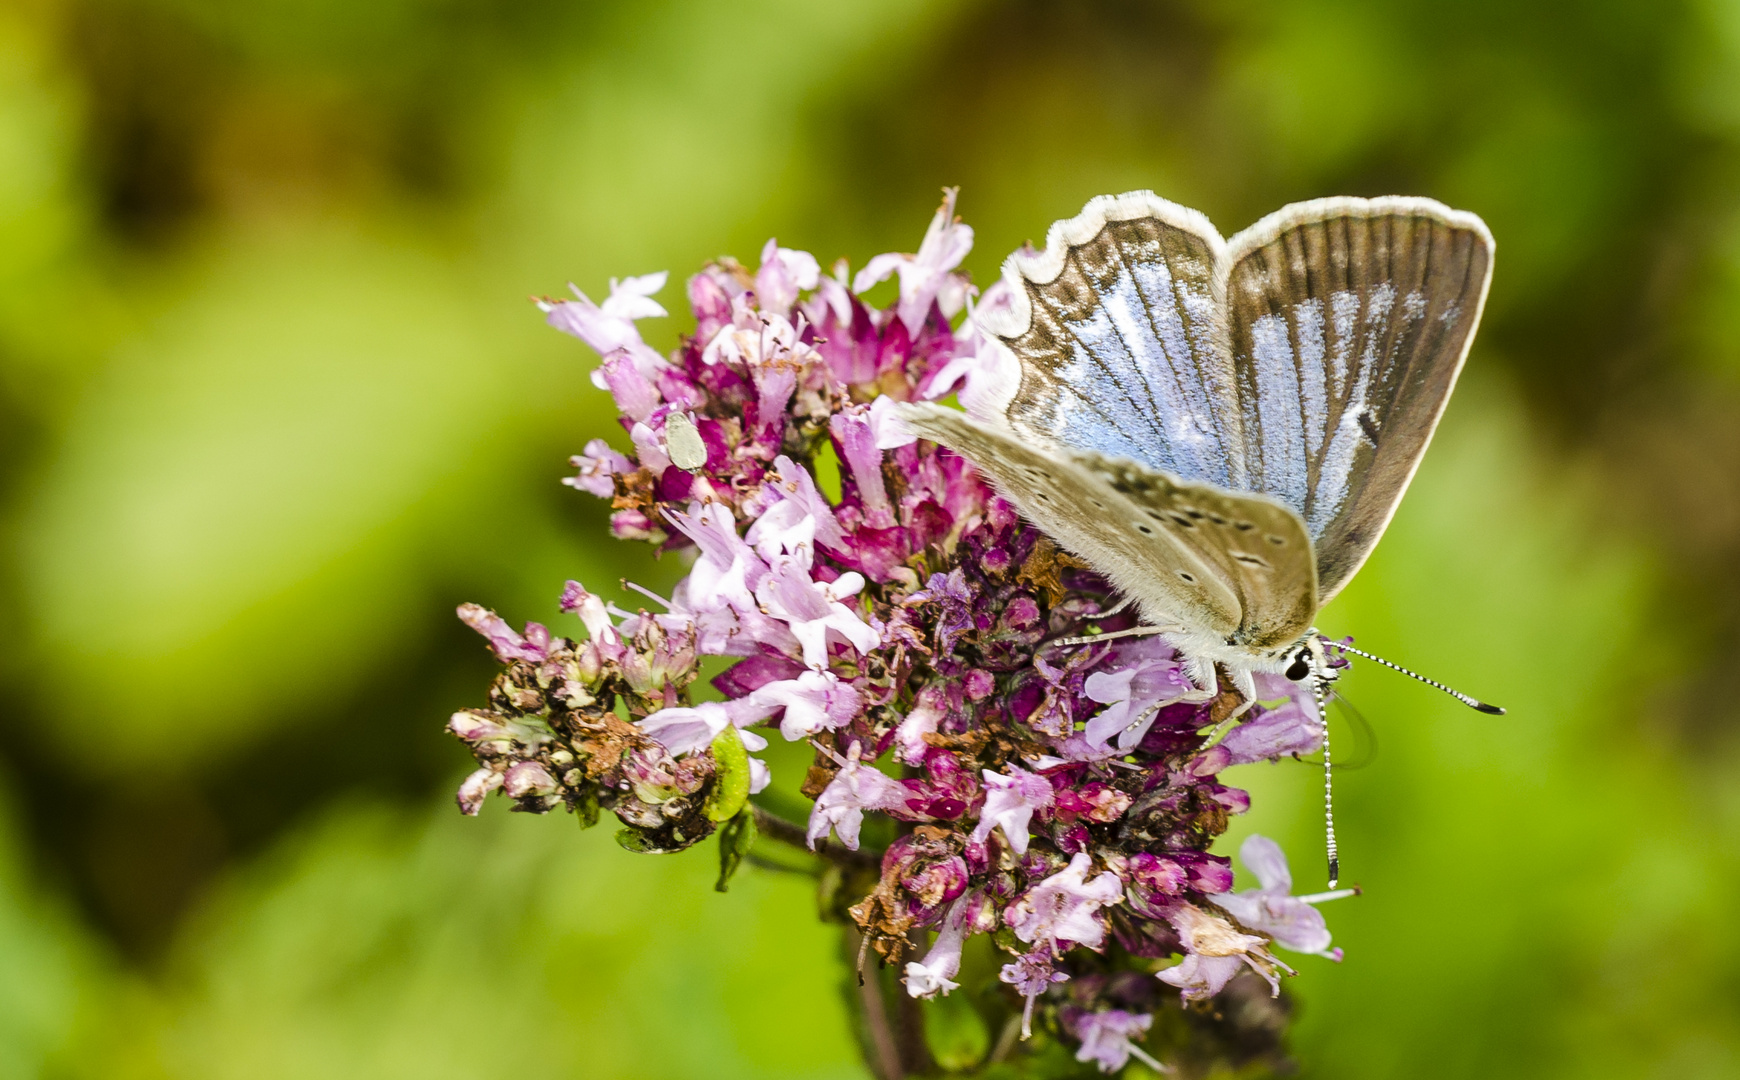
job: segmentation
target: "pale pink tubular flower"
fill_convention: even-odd
[[[919,395],[923,400],[938,400],[954,392],[968,413],[980,419],[994,418],[997,400],[1019,379],[1019,365],[1007,348],[993,335],[983,329],[979,321],[980,315],[994,315],[1011,308],[1014,295],[1004,280],[998,280],[983,292],[976,303],[968,299],[969,317],[957,333],[959,341],[954,357],[924,380]]]
[[[774,469],[778,482],[765,484],[783,499],[792,503],[813,519],[815,540],[826,547],[842,551],[846,545],[846,537],[829,503],[821,494],[808,470],[784,454],[774,459]]]
[[[832,831],[847,849],[857,851],[864,811],[903,808],[909,792],[902,784],[860,760],[860,744],[854,742],[839,772],[817,799],[810,816],[807,832],[808,845],[813,850],[817,841],[826,837]]]
[[[859,408],[834,414],[830,420],[830,431],[856,484],[864,510],[866,523],[873,528],[889,528],[896,522],[882,473],[883,458],[874,428],[866,415],[868,410]]]
[[[595,304],[577,287],[570,285],[577,298],[573,301],[541,301],[537,304],[546,314],[546,321],[553,327],[578,337],[602,355],[625,349],[638,369],[649,378],[668,365],[663,357],[644,342],[635,324],[637,319],[666,316],[666,310],[650,297],[663,288],[669,275],[662,272],[610,281],[610,295],[602,305]],[[603,386],[595,372],[595,385]]]
[[[1103,945],[1105,928],[1095,914],[1100,907],[1123,901],[1122,887],[1116,874],[1105,871],[1090,879],[1086,876],[1093,868],[1093,859],[1085,852],[1077,852],[1065,869],[1046,878],[1004,910],[1006,923],[1021,940],[1054,948],[1061,942],[1072,942],[1097,950]]]
[[[1240,858],[1258,879],[1260,888],[1216,896],[1213,901],[1245,926],[1269,935],[1278,944],[1291,950],[1322,956],[1340,962],[1343,954],[1339,948],[1331,948],[1331,937],[1322,914],[1312,905],[1329,900],[1358,894],[1354,888],[1300,897],[1292,897],[1290,871],[1285,855],[1273,840],[1253,833],[1240,847]]]
[[[483,801],[489,793],[501,787],[503,782],[503,772],[486,766],[474,771],[463,781],[456,794],[456,800],[463,813],[474,817],[480,812]]]
[[[955,218],[954,210],[958,189],[946,189],[944,201],[934,217],[916,254],[884,254],[873,257],[857,275],[853,284],[855,292],[863,293],[891,275],[898,274],[900,281],[899,317],[910,333],[917,336],[934,302],[940,305],[944,315],[952,317],[965,303],[967,288],[966,280],[953,272],[970,251],[973,243],[973,230]]]
[[[1017,856],[1026,854],[1030,834],[1029,823],[1034,812],[1050,808],[1054,799],[1054,790],[1049,780],[1010,764],[1008,776],[988,770],[982,771],[986,786],[986,800],[972,839],[983,842],[994,827],[1001,827],[1005,838]]]
[[[956,899],[945,914],[936,940],[921,962],[908,962],[902,979],[910,996],[916,998],[930,998],[946,994],[959,986],[952,978],[959,974],[962,952],[966,936],[969,908],[979,899],[975,893],[967,893]]]

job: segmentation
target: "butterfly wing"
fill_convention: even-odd
[[[1134,460],[1177,477],[1208,481],[1224,488],[1244,488],[1241,427],[1233,371],[1214,281],[1225,243],[1204,216],[1143,191],[1093,199],[1078,216],[1052,225],[1044,252],[1019,251],[1006,262],[1003,275],[1012,292],[1008,309],[980,308],[979,323],[1007,346],[1017,363],[988,411],[1016,435],[1034,445],[1079,447]]]
[[[1234,237],[1227,246],[1221,269],[1243,439],[1244,487],[1273,495],[1302,515],[1316,548],[1318,584],[1326,603],[1365,561],[1394,512],[1438,423],[1472,340],[1490,281],[1494,241],[1480,219],[1423,198],[1336,198],[1291,205]]]
[[[1134,461],[1074,447],[1048,449],[955,411],[929,404],[899,405],[898,415],[913,433],[947,446],[973,461],[1025,515],[1066,549],[1074,551],[1141,603],[1145,619],[1157,625],[1175,625],[1257,651],[1292,643],[1304,633],[1317,609],[1315,567],[1303,522],[1290,509],[1267,497],[1231,492],[1206,483],[1180,480]]]

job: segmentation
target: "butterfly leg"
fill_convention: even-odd
[[[1127,637],[1146,636],[1178,631],[1180,627],[1139,626],[1122,630],[1094,635],[1089,635],[1058,639],[1051,644],[1062,646],[1079,646]]]

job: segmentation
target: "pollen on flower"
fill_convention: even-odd
[[[600,352],[593,383],[613,397],[626,439],[588,441],[565,484],[610,501],[612,533],[692,555],[687,577],[649,608],[621,611],[573,580],[561,589],[559,607],[576,618],[573,638],[530,622],[521,630],[477,604],[459,610],[503,665],[484,706],[455,714],[448,727],[478,759],[457,794],[461,809],[474,815],[492,792],[526,813],[565,807],[590,824],[610,810],[622,845],[636,852],[680,851],[719,831],[724,882],[756,834],[833,860],[824,901],[922,999],[946,995],[962,984],[964,948],[986,934],[1005,955],[999,976],[1022,1035],[1041,1029],[1069,1040],[1081,1060],[1114,1072],[1132,1057],[1158,1064],[1142,1047],[1166,982],[1192,1001],[1215,997],[1244,970],[1272,983],[1286,970],[1267,946],[1333,955],[1314,898],[1291,897],[1284,858],[1266,840],[1244,853],[1262,888],[1233,894],[1230,862],[1208,849],[1250,799],[1217,778],[1222,767],[1313,751],[1322,724],[1298,685],[1276,679],[1222,740],[1207,746],[1220,715],[1159,637],[1068,645],[1062,639],[1134,626],[1106,581],[1024,522],[963,457],[903,432],[888,403],[974,392],[997,378],[1002,353],[961,315],[976,293],[958,266],[973,242],[950,193],[914,255],[878,255],[855,275],[768,240],[755,271],[728,260],[705,266],[685,287],[697,329],[666,357],[643,341],[637,321],[663,315],[664,273],[612,281],[608,298],[542,302],[549,322]],[[746,799],[770,783],[760,752],[774,735],[816,749],[801,790],[814,802],[807,823],[782,822]],[[888,310],[871,307],[860,293],[896,276],[899,297]],[[706,698],[695,684],[708,657],[731,661]],[[822,458],[838,463],[839,498],[823,495],[815,467]],[[1001,285],[977,302],[1008,304]]]

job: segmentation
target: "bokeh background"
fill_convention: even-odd
[[[1367,665],[1348,680],[1378,752],[1338,784],[1346,874],[1368,891],[1328,910],[1346,963],[1302,959],[1294,1047],[1306,1077],[1732,1077],[1740,1074],[1740,3],[1729,0],[1177,2],[1004,0],[7,0],[0,21],[0,1076],[138,1078],[859,1077],[840,990],[846,969],[802,879],[747,871],[727,896],[711,892],[712,852],[636,858],[563,816],[460,818],[449,796],[468,758],[440,729],[451,709],[478,701],[494,665],[451,610],[474,599],[517,619],[548,617],[565,576],[607,589],[626,574],[657,586],[677,570],[607,539],[598,503],[558,484],[568,454],[612,428],[584,347],[545,328],[525,297],[668,267],[676,281],[720,252],[752,258],[769,235],[830,260],[914,248],[946,183],[980,238],[968,266],[988,283],[1002,255],[1096,194],[1146,186],[1207,212],[1229,233],[1288,201],[1329,194],[1423,193],[1484,215],[1498,239],[1497,279],[1462,387],[1388,539],[1322,625],[1512,710],[1488,719]],[[1320,881],[1317,775],[1294,765],[1246,769],[1256,809],[1237,829],[1282,837],[1304,882]]]

